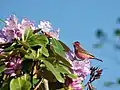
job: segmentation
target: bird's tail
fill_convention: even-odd
[[[104,61],[98,58],[93,58],[99,61],[103,62]]]

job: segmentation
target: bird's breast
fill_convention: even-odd
[[[89,55],[84,53],[78,52],[77,51],[76,56],[80,59],[85,60],[86,59],[90,59],[92,57]]]

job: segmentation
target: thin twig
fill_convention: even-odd
[[[45,90],[49,90],[48,80],[46,79],[44,79],[44,84]]]
[[[43,80],[43,78],[42,78],[35,88],[34,90],[37,90],[40,86]]]

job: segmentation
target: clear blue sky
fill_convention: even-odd
[[[109,36],[109,37],[113,37],[112,33],[114,28],[119,27],[116,23],[116,19],[120,16],[120,9],[119,11],[120,4],[120,0],[0,0],[0,18],[4,18],[4,19],[10,15],[11,14],[16,14],[17,17],[21,19],[21,18],[26,17],[30,19],[39,23],[39,20],[50,20],[52,24],[56,27],[58,27],[61,29],[60,34],[60,39],[63,41],[72,48],[72,44],[70,44],[74,41],[79,40],[86,49],[95,55],[104,60],[104,63],[93,61],[91,62],[94,62],[96,66],[100,65],[103,68],[108,68],[106,69],[105,69],[103,75],[100,80],[96,81],[95,84],[96,85],[98,89],[96,90],[119,90],[120,86],[115,87],[111,88],[107,88],[103,87],[103,82],[106,81],[110,80],[115,81],[116,77],[120,77],[120,72],[119,74],[118,70],[120,67],[120,65],[116,64],[115,59],[116,61],[116,54],[114,50],[111,45],[106,45],[105,48],[97,50],[92,48],[92,44],[96,42],[98,42],[97,41],[94,34],[95,34],[95,30],[98,28],[102,28],[106,32],[108,32]]]

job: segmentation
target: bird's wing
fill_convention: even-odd
[[[81,47],[80,46],[79,52],[84,53],[93,57],[95,56],[89,53]]]

